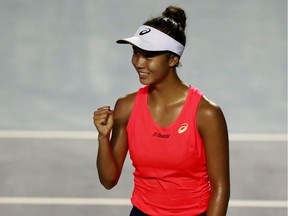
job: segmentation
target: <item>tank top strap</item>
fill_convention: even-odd
[[[145,106],[145,100],[147,101],[148,86],[144,86],[144,87],[139,88],[138,93],[137,91],[136,96],[134,102],[134,103],[130,117],[128,123],[128,125],[135,120],[135,116],[141,114],[139,113],[144,114],[145,109],[144,104]]]
[[[203,93],[199,90],[196,88],[192,86],[190,86],[190,92],[191,90],[190,99],[191,100],[189,104],[190,106],[190,110],[192,111],[193,115],[197,115],[196,114],[198,107],[200,101],[203,96]]]

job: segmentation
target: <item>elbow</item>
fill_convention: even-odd
[[[224,186],[218,188],[219,194],[221,194],[221,195],[225,200],[229,201],[230,197],[230,186],[228,185]]]
[[[106,190],[112,190],[110,189],[115,188],[113,187],[117,184],[113,183],[102,183],[101,181],[101,183]]]
[[[223,188],[219,190],[219,197],[217,197],[219,201],[220,204],[221,202],[225,210],[225,214],[226,213],[228,208],[230,197],[230,189],[228,186],[227,188]]]
[[[225,185],[227,186],[224,186],[222,190],[223,191],[225,198],[226,196],[227,201],[229,201],[230,197],[230,182]]]
[[[118,182],[118,179],[114,180],[116,179],[112,180],[113,179],[109,180],[104,180],[100,178],[100,182],[105,189],[110,190],[116,186]]]
[[[98,176],[101,184],[105,189],[109,190],[116,186],[120,177],[121,173],[121,169],[119,169],[116,165],[112,164],[113,165],[99,165],[98,160],[97,161],[97,166]]]
[[[120,177],[120,173],[117,171],[109,169],[107,170],[106,168],[105,170],[101,169],[97,166],[98,173],[98,177],[101,184],[105,189],[109,190],[116,186]]]
[[[230,197],[230,185],[228,184],[222,184],[224,185],[220,185],[213,187],[212,185],[211,191],[214,196],[215,194],[215,197],[223,202],[227,203],[228,204]]]
[[[221,190],[222,197],[225,201],[227,204],[228,205],[230,197],[230,188],[226,188],[226,189]]]

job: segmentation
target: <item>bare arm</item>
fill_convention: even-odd
[[[101,183],[106,189],[110,189],[114,187],[117,183],[121,174],[123,165],[127,154],[128,149],[126,129],[126,126],[128,122],[133,105],[134,97],[130,95],[117,101],[115,107],[115,111],[110,111],[108,106],[102,107],[97,110],[94,114],[94,123],[99,134],[98,137],[99,146],[98,147],[97,162],[97,167],[99,178]],[[112,130],[112,135],[110,141],[110,134]]]
[[[204,142],[207,161],[207,165],[209,178],[211,183],[211,195],[207,212],[207,216],[225,216],[227,211],[230,194],[229,164],[229,147],[228,134],[226,122],[223,114],[220,108],[216,105],[209,101],[203,97],[200,103],[197,113],[197,126],[200,134]]]

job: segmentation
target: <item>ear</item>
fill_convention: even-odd
[[[172,54],[171,54],[169,58],[169,66],[172,67],[176,67],[178,64],[180,59],[179,56]]]

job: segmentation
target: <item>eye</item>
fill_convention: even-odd
[[[151,52],[147,52],[143,53],[143,56],[146,58],[154,58],[163,54],[163,52],[158,51],[160,52],[156,51],[149,51]]]
[[[133,55],[139,55],[144,58],[147,59],[151,59],[163,53],[161,52],[147,51],[136,48],[138,47],[133,47]]]
[[[144,58],[152,58],[156,56],[152,53],[145,53],[143,54]]]

